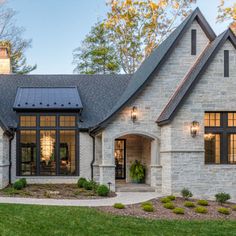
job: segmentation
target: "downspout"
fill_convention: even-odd
[[[93,135],[89,134],[92,138],[93,140],[93,156],[91,164],[90,163],[91,169],[91,179],[92,181],[94,177],[93,166],[93,165],[95,161],[95,137]]]
[[[13,184],[12,183],[11,179],[11,175],[12,161],[12,141],[14,138],[14,134],[12,134],[9,139],[9,185]]]

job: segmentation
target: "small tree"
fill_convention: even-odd
[[[187,200],[194,195],[192,193],[189,189],[186,188],[183,188],[181,191],[181,194],[184,199]]]
[[[229,196],[231,195],[223,192],[220,193],[216,194],[215,197],[217,202],[221,205],[227,201],[232,197]]]

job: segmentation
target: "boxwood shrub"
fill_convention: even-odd
[[[184,214],[184,209],[179,207],[175,208],[174,207],[173,212],[176,214]]]
[[[99,185],[97,189],[97,194],[100,196],[108,196],[109,192],[109,188],[105,185]]]
[[[166,197],[168,198],[172,201],[173,201],[177,198],[173,195],[170,195]]]
[[[198,199],[197,204],[203,206],[208,206],[209,205],[207,200],[205,200],[201,199],[203,200],[199,200]]]
[[[143,205],[142,208],[144,211],[149,212],[153,212],[154,210],[154,209],[153,205]]]
[[[93,190],[93,185],[92,181],[87,181],[83,183],[83,188],[87,190]]]
[[[125,207],[125,205],[121,203],[115,203],[113,206],[114,208],[119,209],[124,209]]]
[[[187,207],[191,208],[196,206],[195,205],[193,202],[187,201],[185,203],[184,201],[184,206]]]
[[[222,207],[220,208],[218,208],[218,212],[222,214],[229,215],[230,213],[230,209]]]
[[[141,205],[142,207],[146,205],[153,205],[152,202],[148,201],[144,202],[142,202]]]
[[[79,178],[77,182],[78,189],[79,188],[83,188],[85,182],[87,182],[86,178]]]
[[[230,199],[231,198],[230,194],[223,192],[219,193],[218,192],[215,196],[217,202],[222,205],[224,203]]]
[[[23,186],[24,189],[27,185],[27,180],[25,178],[22,178],[18,181],[21,181]]]
[[[172,202],[168,202],[163,205],[165,207],[163,208],[170,209],[174,209],[175,207],[175,206]]]
[[[195,208],[195,212],[197,213],[206,214],[208,212],[207,208],[206,208],[202,206],[199,206]]]
[[[162,197],[160,201],[162,202],[160,203],[167,203],[172,201],[167,197],[163,198]]]
[[[13,188],[17,190],[21,190],[25,187],[24,186],[22,182],[23,181],[18,180],[13,184]]]

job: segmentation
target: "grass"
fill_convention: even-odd
[[[84,235],[112,235],[117,236],[122,235],[157,235],[171,236],[188,235],[196,235],[201,236],[205,235],[224,236],[236,235],[236,225],[235,221],[186,221],[150,220],[138,218],[119,216],[115,216],[101,213],[94,209],[78,207],[65,207],[43,206],[20,205],[0,204],[0,236],[27,236],[32,235],[36,236],[41,235],[59,236]]]

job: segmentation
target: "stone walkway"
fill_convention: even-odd
[[[83,200],[72,200],[50,199],[44,199],[26,198],[0,197],[0,203],[21,204],[43,205],[65,206],[86,206],[90,207],[101,206],[111,206],[115,203],[122,203],[126,205],[130,204],[134,204],[146,201],[155,198],[163,196],[159,193],[155,192],[118,192],[116,197],[110,198],[97,199]]]

